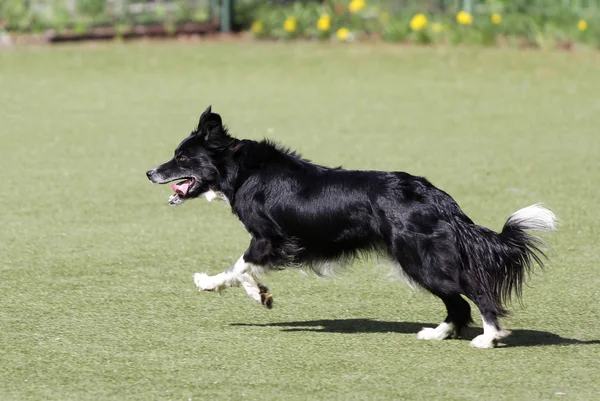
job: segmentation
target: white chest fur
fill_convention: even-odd
[[[229,201],[225,195],[221,192],[210,190],[206,192],[201,195],[204,196],[208,202],[211,202],[216,199],[219,200],[229,203]]]

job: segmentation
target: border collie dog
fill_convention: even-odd
[[[374,252],[391,260],[403,276],[441,299],[447,310],[447,318],[435,328],[425,328],[416,335],[420,339],[439,340],[458,336],[463,328],[472,323],[470,307],[464,296],[471,300],[481,311],[484,332],[472,340],[470,345],[479,348],[493,348],[508,332],[500,327],[499,318],[507,315],[506,304],[514,293],[519,298],[526,277],[536,264],[543,268],[544,244],[534,233],[555,230],[555,214],[538,204],[521,209],[510,216],[499,233],[475,224],[460,208],[452,197],[423,178],[400,172],[362,171],[326,167],[312,163],[299,155],[270,141],[239,140],[230,135],[221,118],[208,107],[201,116],[197,127],[176,149],[172,159],[147,172],[150,182],[158,184],[172,183],[174,193],[168,201],[172,206],[202,196],[227,202],[251,236],[250,244],[238,261],[226,271],[212,276],[202,273],[194,274],[194,283],[200,291],[221,291],[228,287],[241,285],[252,299],[271,309],[274,300],[268,289],[258,281],[262,272],[289,267],[306,267],[321,275],[328,273],[332,265],[343,263],[365,252]]]

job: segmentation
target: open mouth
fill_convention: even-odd
[[[173,206],[183,203],[193,187],[196,182],[195,178],[188,178],[183,181],[176,183],[172,183],[171,186],[175,193],[169,198],[169,204]]]
[[[194,184],[196,180],[193,178],[189,178],[177,183],[172,183],[171,186],[175,193],[175,194],[179,195],[183,197],[187,196],[187,195]]]

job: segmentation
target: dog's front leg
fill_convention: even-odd
[[[273,305],[273,298],[267,287],[259,283],[256,278],[253,274],[246,273],[241,276],[241,283],[249,297],[262,304],[269,309],[271,309]]]
[[[194,281],[197,287],[201,291],[214,291],[218,293],[229,287],[242,285],[249,297],[262,304],[268,308],[272,308],[273,299],[267,287],[258,283],[255,276],[262,270],[260,266],[254,265],[245,261],[242,255],[236,263],[227,270],[214,276],[209,276],[204,273],[196,273],[194,276]]]

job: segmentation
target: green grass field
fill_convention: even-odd
[[[600,289],[599,258],[600,57],[595,54],[390,46],[208,42],[199,44],[151,43],[15,48],[0,51],[0,166],[4,177],[0,197],[0,400],[131,400],[293,399],[528,400],[591,400],[600,398]],[[323,164],[358,169],[400,170],[424,176],[454,196],[466,213],[478,223],[499,231],[508,216],[519,208],[542,201],[559,215],[560,231],[548,239],[553,248],[549,269],[534,276],[524,291],[523,307],[513,305],[514,314],[503,322],[514,332],[497,350],[470,349],[467,342],[482,331],[480,320],[462,339],[434,342],[416,340],[415,333],[423,326],[433,327],[445,317],[444,305],[434,297],[386,277],[390,269],[359,261],[334,281],[286,271],[269,275],[264,280],[275,295],[275,308],[269,311],[251,301],[239,287],[222,294],[198,293],[191,279],[194,272],[219,273],[235,262],[248,245],[248,234],[224,204],[193,201],[175,209],[167,206],[170,187],[150,185],[144,171],[171,157],[174,147],[190,132],[209,103],[237,136],[258,139],[267,136],[299,150],[305,157]]]

